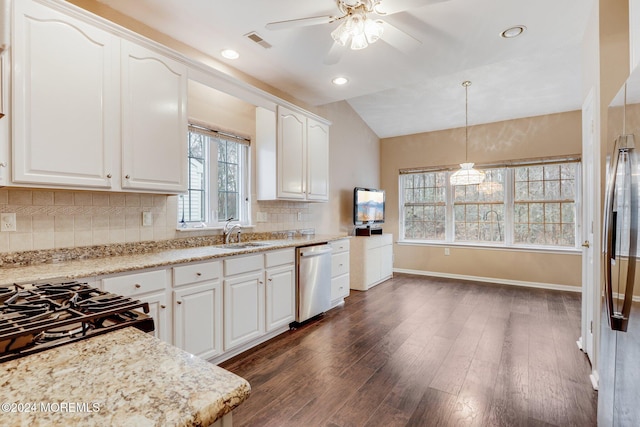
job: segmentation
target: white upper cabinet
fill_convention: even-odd
[[[123,39],[121,47],[122,111],[122,188],[127,189],[178,192],[187,191],[187,112],[186,108],[187,88],[187,66]]]
[[[259,200],[268,200],[281,199],[286,200],[327,201],[329,185],[329,126],[302,113],[279,105],[276,113],[264,108],[256,108],[256,133],[258,186],[257,195]]]
[[[307,164],[307,185],[306,198],[309,200],[328,201],[329,193],[329,127],[324,124],[310,118],[307,118],[307,157],[309,160]]]
[[[119,85],[117,70],[117,38],[107,32],[33,2],[18,0],[15,4],[13,59],[13,139],[13,181],[19,183],[104,188],[111,188],[112,164],[112,146],[118,137]]]
[[[164,193],[180,193],[187,189],[187,66],[162,54],[162,47],[154,51],[143,42],[136,44],[96,25],[91,20],[83,21],[80,14],[66,14],[29,0],[14,2],[14,43],[12,47],[13,95],[12,182],[18,185],[70,188],[86,188]]]
[[[305,199],[306,167],[306,157],[307,153],[306,146],[306,117],[283,107],[278,107],[277,126],[277,194],[278,198],[296,199]]]

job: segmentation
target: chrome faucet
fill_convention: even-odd
[[[241,224],[230,224],[235,219],[230,217],[227,221],[223,230],[225,244],[229,244],[231,239],[232,234],[236,233],[237,237],[236,242],[240,244],[241,238]]]

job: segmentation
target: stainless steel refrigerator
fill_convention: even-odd
[[[618,115],[622,121],[620,132],[615,140],[615,145],[609,156],[604,211],[604,270],[605,282],[602,297],[602,311],[599,359],[598,426],[631,427],[640,425],[640,304],[633,301],[634,287],[640,287],[635,282],[638,245],[638,207],[640,138],[630,132],[629,111],[640,106],[630,106],[626,94],[629,88],[625,85],[624,100]],[[640,109],[636,113],[640,118]]]

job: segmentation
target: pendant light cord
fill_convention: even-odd
[[[471,81],[464,81],[462,84],[463,87],[465,87],[465,163],[468,163],[468,88],[471,84]]]

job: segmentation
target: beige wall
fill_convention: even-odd
[[[394,268],[434,272],[443,274],[472,276],[546,284],[576,286],[581,286],[581,258],[579,254],[542,253],[530,251],[471,248],[452,248],[450,256],[444,256],[443,246],[401,245],[394,246]],[[469,127],[468,159],[477,163],[488,163],[511,160],[580,154],[581,150],[581,111],[520,119]],[[464,145],[465,135],[464,128],[446,130],[391,138],[381,140],[381,185],[386,191],[387,202],[389,207],[384,229],[398,237],[398,170],[406,168],[451,165],[461,162],[465,155]]]

